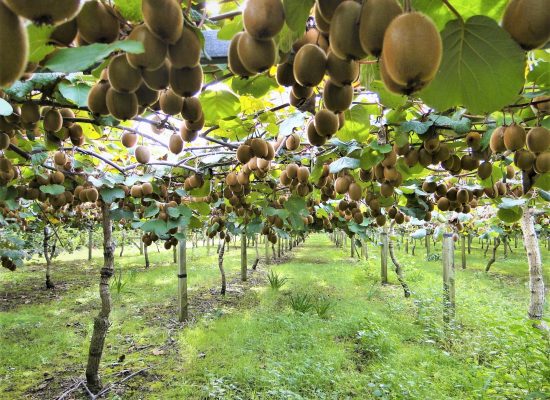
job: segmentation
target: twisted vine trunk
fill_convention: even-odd
[[[532,208],[526,208],[521,219],[521,223],[524,243],[526,250],[529,268],[529,272],[530,302],[528,311],[528,315],[530,319],[539,321],[542,320],[545,300],[545,291],[543,277],[542,263],[538,238],[535,230],[533,212]]]
[[[121,249],[120,250],[119,257],[122,257],[123,255],[125,244],[126,235],[126,231],[124,230],[122,230],[122,237],[120,245]]]
[[[490,268],[492,265],[496,260],[496,256],[497,250],[500,245],[501,242],[499,238],[495,238],[494,240],[494,244],[493,248],[492,257],[487,264],[485,270],[485,272],[489,272]]]
[[[102,212],[103,244],[104,254],[104,265],[100,272],[100,276],[99,293],[101,301],[101,308],[98,315],[95,319],[90,345],[86,373],[87,386],[94,393],[101,391],[101,384],[99,374],[99,367],[103,351],[105,340],[109,326],[109,317],[111,310],[111,296],[110,292],[109,281],[114,273],[114,245],[112,239],[112,222],[110,216],[110,205],[103,202],[101,206]]]
[[[222,238],[220,241],[218,256],[218,264],[221,275],[221,289],[220,293],[224,296],[226,293],[226,278],[225,271],[223,266],[224,256],[226,243]],[[229,243],[227,243],[227,246],[229,246]]]
[[[90,261],[92,260],[93,242],[93,229],[91,225],[88,229],[88,261]]]
[[[148,246],[144,243],[143,244],[143,250],[145,262],[145,268],[148,269],[149,269],[150,265],[148,250]]]
[[[254,242],[256,257],[252,267],[253,270],[256,270],[260,259],[258,245],[258,239],[256,234],[254,237]]]
[[[44,251],[44,255],[46,262],[46,288],[51,289],[56,288],[51,279],[51,256],[55,252],[55,247],[53,247],[53,250],[50,255],[49,246],[49,242],[51,235],[48,227],[46,225],[44,228],[44,238],[43,243]]]
[[[402,287],[404,291],[404,295],[406,298],[410,297],[411,293],[409,288],[407,284],[404,279],[403,274],[402,268],[400,264],[396,258],[394,250],[394,244],[392,239],[393,233],[393,227],[394,221],[391,222],[388,238],[388,248],[390,257],[395,267],[395,271],[398,280]]]

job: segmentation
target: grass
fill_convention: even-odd
[[[142,259],[134,252],[116,261],[122,273],[112,315],[112,322],[101,367],[105,383],[120,380],[117,374],[126,369],[134,371],[149,366],[151,370],[128,381],[122,394],[111,393],[110,398],[187,399],[509,399],[542,398],[550,389],[549,341],[537,330],[533,329],[525,318],[528,301],[528,268],[520,245],[505,261],[500,253],[489,274],[483,272],[486,261],[476,241],[466,270],[456,269],[457,319],[449,327],[442,323],[441,288],[441,261],[425,261],[425,248],[418,242],[415,257],[405,254],[400,244],[395,251],[404,268],[405,277],[414,294],[406,300],[392,272],[389,286],[379,286],[379,250],[369,243],[369,262],[349,259],[349,248],[336,249],[324,235],[312,235],[307,242],[293,251],[293,259],[273,267],[271,273],[289,280],[274,291],[269,282],[247,289],[239,299],[224,299],[208,290],[220,286],[214,248],[208,257],[205,248],[193,249],[194,258],[189,261],[190,303],[198,308],[198,299],[207,299],[207,307],[191,310],[197,317],[184,330],[175,321],[176,270],[171,252],[150,250],[152,267],[145,272]],[[53,277],[56,282],[71,282],[58,296],[24,305],[26,299],[17,299],[20,305],[0,314],[0,391],[3,399],[54,397],[72,376],[82,376],[94,317],[97,311],[97,282],[100,258],[91,264],[66,258],[57,262]],[[42,284],[43,272],[41,266],[32,266],[13,273],[0,271],[1,292]],[[239,276],[239,251],[231,248],[224,263],[229,281]],[[460,253],[456,250],[456,266],[460,268]],[[438,243],[429,253],[441,251]],[[543,248],[543,262],[550,254]]]

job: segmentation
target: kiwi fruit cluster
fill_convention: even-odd
[[[276,45],[273,38],[282,30],[285,20],[284,6],[281,0],[248,0],[243,11],[243,19],[244,31],[236,34],[231,41],[228,54],[228,68],[236,75],[244,77],[250,77],[267,70],[274,65],[277,57]]]
[[[198,174],[193,174],[185,179],[184,184],[184,189],[188,192],[194,189],[195,189],[199,188],[203,186],[205,182],[203,176]]]
[[[291,193],[294,193],[301,197],[305,197],[313,191],[313,185],[309,182],[310,172],[309,168],[305,166],[299,166],[295,163],[289,163],[286,167],[281,173],[279,177],[280,184],[284,186],[289,187]]]
[[[131,197],[136,198],[141,198],[148,197],[152,195],[154,191],[153,185],[149,182],[144,182],[146,183],[132,185],[130,189],[130,193]]]

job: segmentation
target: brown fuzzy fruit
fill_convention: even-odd
[[[119,92],[128,92],[133,93],[138,89],[142,81],[141,74],[139,70],[132,67],[129,63],[125,54],[121,54],[111,59],[108,69],[109,80],[111,87]]]
[[[255,138],[250,141],[250,146],[255,157],[264,158],[268,155],[268,149],[267,142],[264,140],[260,138]]]
[[[482,137],[480,133],[476,132],[471,132],[467,134],[466,139],[466,145],[474,150],[478,150],[479,149],[481,145],[481,141]]]
[[[9,147],[10,143],[10,138],[7,133],[1,132],[0,133],[0,150],[5,150]]]
[[[304,166],[303,166],[299,168],[297,172],[297,177],[298,181],[302,183],[306,183],[308,181],[310,173],[308,168]]]
[[[369,0],[362,6],[361,15],[359,21],[359,37],[362,48],[369,54],[379,58],[382,51],[384,34],[391,21],[403,12],[399,3],[395,0]]]
[[[514,124],[505,128],[503,134],[503,138],[506,149],[511,151],[515,151],[520,149],[524,147],[526,143],[526,133],[524,128],[519,125]]]
[[[56,109],[49,109],[44,115],[43,125],[45,130],[49,132],[58,132],[62,127],[63,123],[63,119],[61,113]]]
[[[332,51],[339,57],[346,60],[358,60],[364,58],[366,54],[361,45],[359,37],[359,26],[358,22],[361,14],[361,5],[355,1],[347,0],[341,3],[336,9],[332,18],[330,28],[330,46]]]
[[[431,81],[438,71],[442,55],[442,41],[436,26],[427,16],[417,11],[400,15],[393,19],[385,32],[383,43],[383,50],[384,64],[389,77],[397,84],[405,87],[413,91]]]
[[[264,40],[272,38],[278,34],[283,27],[285,20],[285,14],[283,5],[281,0],[249,0],[243,12],[243,22],[245,30],[254,38],[260,40]]]
[[[128,61],[131,66],[136,69],[156,70],[162,66],[165,61],[168,49],[166,43],[161,40],[150,32],[146,25],[139,25],[132,30],[127,39],[142,42],[145,52],[136,54],[128,53],[126,55]]]
[[[449,199],[445,197],[441,197],[437,202],[437,206],[440,211],[448,211],[450,207],[450,203]]]
[[[141,164],[145,164],[149,163],[151,156],[149,148],[145,146],[138,146],[135,150],[135,156],[137,161]]]
[[[24,18],[31,20],[36,24],[47,24],[54,25],[65,20],[73,18],[77,14],[80,9],[81,4],[81,0],[43,0],[39,1],[27,0],[5,0],[4,3],[8,7],[15,13]]]
[[[228,54],[228,66],[231,72],[232,72],[236,75],[243,77],[249,77],[255,75],[255,73],[247,69],[243,64],[239,56],[238,51],[238,45],[241,38],[244,34],[244,32],[239,32],[234,35],[230,43]],[[291,71],[292,74],[292,68]]]
[[[184,101],[182,97],[175,93],[170,89],[168,89],[160,94],[159,100],[159,104],[162,111],[166,114],[171,115],[175,115],[180,113],[182,109]]]
[[[240,61],[246,70],[255,73],[260,73],[270,68],[275,63],[276,57],[276,46],[273,39],[261,40],[256,39],[249,34],[244,32],[237,42],[237,50]]]
[[[179,95],[183,97],[191,97],[199,93],[202,87],[203,77],[203,70],[200,64],[193,68],[184,68],[178,69],[171,67],[169,71],[169,80],[172,90]]]
[[[485,162],[479,165],[477,173],[480,179],[484,180],[490,177],[492,173],[492,164],[488,162]]]
[[[176,43],[181,36],[184,24],[183,19],[183,13],[180,4],[177,0],[142,0],[142,10],[144,22],[152,33],[160,39],[170,44]]]
[[[315,128],[318,134],[325,137],[330,137],[337,132],[339,125],[338,117],[335,113],[331,111],[326,109],[322,109],[316,113],[314,118]]]
[[[167,88],[169,84],[169,70],[167,62],[164,62],[158,69],[152,70],[142,70],[142,78],[144,82],[150,89],[155,90],[161,90]]]
[[[0,87],[9,86],[18,79],[19,79],[24,72],[27,64],[28,54],[28,46],[27,31],[21,19],[0,1],[0,43],[2,43],[0,62]]]
[[[290,151],[295,151],[300,145],[300,138],[298,134],[294,133],[290,135],[286,139],[285,143],[285,147]]]
[[[342,194],[347,193],[350,185],[350,180],[347,176],[342,176],[337,178],[335,182],[334,187],[337,193]]]
[[[318,133],[316,129],[315,125],[313,121],[312,121],[308,124],[307,129],[307,134],[309,143],[314,146],[321,146],[325,144],[327,140],[327,136],[323,136]]]
[[[181,135],[180,135],[176,133],[172,134],[169,140],[169,149],[172,153],[176,154],[180,154],[183,149],[184,143],[183,139],[182,139]]]
[[[85,3],[77,17],[77,21],[79,36],[88,43],[110,43],[116,40],[119,34],[119,22],[113,9],[107,4],[97,0],[93,0]]]
[[[340,86],[350,85],[358,79],[360,66],[356,61],[350,60],[342,60],[332,52],[329,52],[327,58],[326,69],[329,76],[332,82]]]
[[[490,140],[490,147],[492,152],[495,153],[501,153],[506,151],[506,147],[504,141],[504,132],[505,128],[504,126],[500,126],[495,129],[492,134]]]
[[[358,184],[354,182],[350,184],[348,189],[348,193],[351,199],[355,201],[360,201],[362,197],[362,190],[359,184]]]
[[[536,127],[529,130],[526,139],[527,146],[530,151],[534,153],[541,153],[549,149],[550,149],[550,131],[544,127]]]
[[[285,63],[278,64],[277,68],[276,77],[277,83],[281,86],[289,87],[295,85],[296,81],[294,77],[293,64],[287,62]]]
[[[353,88],[351,85],[345,86],[339,86],[335,84],[329,79],[325,84],[323,95],[323,100],[326,108],[331,111],[338,113],[346,111],[350,106],[353,100]]]
[[[325,74],[327,59],[325,51],[315,44],[306,44],[300,48],[295,57],[293,67],[294,76],[296,81],[301,85],[305,87],[313,87],[318,85],[322,81]]]
[[[513,39],[526,50],[530,50],[541,47],[550,40],[550,3],[546,0],[511,0],[508,4],[503,16],[502,25],[505,30],[509,32]]]
[[[135,93],[126,93],[118,92],[112,88],[107,91],[106,100],[106,104],[110,114],[114,117],[120,120],[126,120],[134,118],[138,113],[138,104],[137,97]]]
[[[86,197],[89,202],[95,202],[97,201],[99,197],[99,193],[96,188],[91,188],[87,190],[86,191]]]
[[[54,154],[54,163],[59,166],[63,166],[65,165],[67,161],[67,157],[65,153],[60,151],[59,151]]]
[[[538,173],[542,174],[545,173],[550,172],[550,151],[540,153],[536,158],[535,163],[535,169]]]
[[[142,187],[141,185],[133,185],[130,190],[130,193],[131,197],[136,198],[140,198],[143,196]]]
[[[106,97],[107,93],[110,88],[110,84],[107,82],[102,82],[100,81],[94,85],[91,89],[88,94],[88,107],[92,113],[101,115],[105,115],[109,114],[106,102]]]
[[[169,46],[168,51],[168,57],[173,67],[178,68],[192,68],[197,66],[200,62],[201,48],[201,43],[195,32],[191,28],[184,27],[181,35],[177,42]]]
[[[189,130],[185,124],[182,124],[181,128],[180,129],[180,134],[182,138],[185,142],[192,142],[198,138],[198,131],[195,131]]]
[[[138,135],[127,131],[126,131],[122,134],[121,138],[121,142],[123,146],[127,148],[131,148],[135,146],[137,143],[138,139]]]
[[[517,150],[514,155],[514,163],[517,167],[523,171],[529,171],[533,167],[535,160],[535,156],[532,152],[525,150]]]

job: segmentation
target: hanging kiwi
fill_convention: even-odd
[[[506,151],[506,147],[504,141],[504,134],[505,128],[504,126],[500,126],[495,129],[492,134],[490,140],[490,148],[493,153],[501,153]]]
[[[294,133],[287,137],[285,144],[286,149],[290,151],[294,151],[298,149],[300,145],[300,138],[298,134]]]
[[[245,30],[254,38],[260,40],[264,40],[272,38],[278,34],[282,30],[285,20],[284,8],[281,0],[249,0],[246,5],[243,12],[243,22]]]
[[[183,13],[180,5],[177,0],[142,0],[142,10],[144,21],[147,26],[152,33],[162,40],[170,44],[176,43],[182,35],[183,25]]]
[[[150,88],[143,81],[135,93],[138,99],[138,105],[144,107],[148,107],[155,103],[159,100],[159,92]]]
[[[260,73],[270,68],[275,63],[276,55],[276,46],[273,39],[261,40],[257,40],[245,31],[240,37],[237,43],[237,48],[238,56],[245,69],[254,73]]]
[[[27,31],[21,19],[0,1],[0,42],[2,46],[0,61],[0,87],[5,86],[11,86],[24,72],[27,64],[28,50],[28,46]]]
[[[327,109],[322,109],[315,114],[314,121],[316,132],[321,136],[326,137],[330,137],[336,133],[338,129],[339,125],[338,116],[333,112]]]
[[[36,104],[32,103],[24,103],[21,107],[21,120],[26,123],[35,123],[39,121],[40,119],[40,106]]]
[[[135,157],[138,163],[142,164],[146,164],[149,163],[151,156],[149,148],[145,146],[138,146],[135,150]]]
[[[484,162],[479,165],[477,173],[480,179],[484,180],[490,177],[492,173],[492,164],[489,162]]]
[[[342,59],[351,60],[359,60],[365,57],[366,53],[362,47],[359,38],[359,26],[358,24],[361,12],[361,4],[351,0],[345,0],[336,9],[332,18],[330,28],[330,46],[335,55]]]
[[[403,11],[399,3],[395,0],[368,0],[363,5],[359,21],[359,37],[361,45],[365,52],[378,58],[382,51],[384,35],[387,28],[394,18],[401,14]]]
[[[184,142],[180,134],[175,133],[170,136],[169,143],[169,150],[174,154],[179,154],[183,151]]]
[[[353,87],[349,85],[345,86],[339,86],[335,84],[329,79],[325,84],[323,94],[323,98],[324,104],[327,109],[336,113],[340,113],[347,110],[350,106],[353,100]]]
[[[118,38],[120,26],[117,18],[113,9],[107,4],[97,0],[92,0],[85,3],[77,17],[78,35],[88,43],[112,43]]]
[[[202,87],[203,77],[203,70],[200,64],[192,68],[184,68],[178,69],[170,66],[169,75],[170,86],[175,93],[183,97],[191,97],[199,93]]]
[[[108,69],[109,81],[112,88],[120,92],[128,92],[133,93],[138,89],[142,81],[141,74],[139,70],[132,67],[129,63],[125,54],[121,54],[112,58],[109,64]]]
[[[72,44],[76,37],[78,30],[77,22],[76,18],[74,18],[57,26],[52,32],[50,36],[50,40],[55,44],[65,46],[69,46]]]
[[[360,70],[359,65],[356,61],[350,60],[344,60],[336,56],[333,52],[329,52],[327,58],[326,68],[327,72],[332,82],[340,86],[350,85],[358,79]]]
[[[424,14],[417,12],[412,12],[399,15],[393,19],[385,31],[382,53],[386,70],[390,78],[397,84],[405,87],[412,93],[432,80],[438,71],[442,55],[442,43],[440,35],[434,23]]]
[[[126,120],[134,118],[138,113],[138,104],[137,97],[135,93],[131,93],[119,92],[112,88],[109,88],[106,95],[106,104],[110,114],[114,117],[120,120]]]
[[[250,146],[245,144],[242,144],[238,147],[236,155],[238,160],[241,164],[245,164],[248,163],[253,156],[253,154],[252,150]]]
[[[61,113],[56,109],[51,108],[44,112],[44,119],[43,121],[44,129],[49,132],[58,132],[62,127],[63,123],[63,119]]]
[[[294,77],[293,64],[287,62],[284,63],[278,64],[277,68],[276,77],[277,83],[281,86],[290,87],[297,83]]]
[[[132,30],[127,39],[137,41],[142,43],[144,48],[144,52],[137,54],[127,53],[126,55],[128,62],[133,68],[138,69],[156,70],[162,66],[168,51],[167,44],[155,36],[150,32],[146,25],[139,25]]]
[[[198,138],[198,131],[195,131],[189,130],[185,124],[182,124],[181,128],[180,129],[180,134],[182,138],[185,142],[192,142]]]
[[[243,77],[249,77],[255,75],[255,73],[250,71],[243,65],[238,52],[238,44],[244,32],[239,32],[233,36],[232,40],[231,40],[228,52],[228,67],[233,74]]]
[[[201,47],[200,41],[195,32],[191,28],[184,27],[181,35],[177,42],[169,46],[168,51],[168,57],[173,67],[178,68],[194,68],[200,63]]]
[[[313,13],[317,29],[321,32],[325,34],[328,34],[330,30],[330,22],[323,16],[321,14],[319,10],[319,9],[317,2],[314,6]]]
[[[106,98],[107,93],[110,88],[110,84],[106,81],[99,81],[93,86],[89,92],[87,101],[89,110],[94,114],[105,115],[109,114],[109,111],[107,107]]]
[[[316,0],[316,8],[325,21],[331,24],[334,13],[337,8],[344,0]]]
[[[296,54],[304,45],[308,44],[312,44],[317,46],[327,52],[329,48],[329,43],[325,36],[317,29],[314,27],[310,27],[304,34],[301,38],[297,39],[292,45],[292,48]]]
[[[544,174],[545,173],[550,172],[550,151],[546,151],[537,155],[534,166],[536,172],[540,174]]]
[[[260,138],[255,138],[250,141],[250,146],[255,157],[264,158],[268,155],[269,150],[268,149],[268,145],[266,141]]]
[[[121,137],[121,142],[123,146],[127,148],[131,148],[135,146],[137,143],[138,139],[138,135],[128,131],[124,131]]]
[[[152,70],[146,70],[148,69],[142,71],[142,78],[144,82],[150,89],[157,90],[161,90],[167,88],[169,84],[169,70],[168,63],[165,61],[158,69]]]
[[[199,120],[204,117],[202,106],[199,99],[196,97],[188,97],[183,99],[183,104],[181,110],[181,114],[184,119],[188,121],[195,121]]]
[[[524,147],[526,143],[526,132],[524,128],[516,124],[512,124],[504,129],[503,138],[504,144],[507,150],[514,151],[518,150]]]
[[[550,2],[547,0],[512,0],[508,3],[503,16],[502,25],[505,30],[509,32],[513,39],[525,50],[531,50],[544,46],[550,39]]]
[[[532,169],[535,161],[535,156],[532,152],[525,150],[519,150],[514,153],[514,163],[517,167],[523,171],[528,171]]]
[[[77,14],[80,9],[81,4],[81,0],[43,0],[39,1],[31,0],[4,0],[5,5],[11,9],[12,11],[20,16],[30,20],[37,24],[46,24],[55,25],[65,20],[73,18]]]
[[[164,91],[160,94],[159,101],[160,107],[162,111],[166,114],[171,115],[175,115],[180,113],[182,109],[183,105],[183,98],[174,92],[170,89]]]
[[[550,149],[550,132],[547,128],[543,127],[535,127],[530,129],[526,137],[526,141],[528,149],[532,152],[538,154]]]
[[[10,138],[7,133],[1,132],[0,133],[0,150],[5,150],[9,147],[10,143]]]
[[[325,74],[327,59],[326,55],[323,49],[313,44],[306,44],[300,48],[295,57],[293,66],[294,78],[299,84],[305,87],[314,87],[321,83]]]

